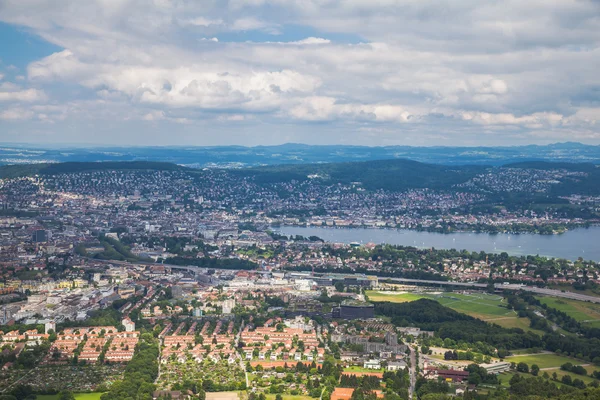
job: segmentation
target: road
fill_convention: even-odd
[[[591,296],[579,294],[572,292],[564,292],[559,290],[540,288],[532,286],[526,286],[518,284],[495,284],[496,290],[504,290],[523,291],[535,293],[553,297],[564,298],[600,304],[600,297]],[[437,286],[452,286],[470,288],[479,288],[483,289],[487,288],[487,284],[466,282],[440,281],[385,277],[377,277],[379,280],[404,283],[419,283]],[[103,262],[112,264],[135,265],[144,266],[161,265],[168,268],[186,270],[192,272],[206,269],[193,266],[185,266],[164,264],[138,263],[110,260],[94,260],[94,262]],[[230,270],[211,268],[212,270],[223,271],[236,272],[236,270]],[[325,273],[314,273],[315,276],[328,275]],[[357,275],[364,276],[363,274],[355,274]]]
[[[523,291],[535,293],[553,297],[557,297],[596,303],[600,303],[600,297],[596,297],[569,292],[565,292],[558,290],[541,288],[530,286],[525,286],[517,284],[495,284],[495,289],[500,290],[506,290]],[[393,282],[408,283],[422,283],[434,285],[483,288],[487,288],[487,284],[462,282],[442,281],[424,280],[400,278],[386,278],[380,277],[379,279]]]
[[[416,382],[416,367],[417,369],[416,360],[416,350],[414,349],[410,346],[408,346],[408,347],[410,351],[410,362],[409,377],[410,381],[409,392],[409,400],[412,400],[414,394]]]

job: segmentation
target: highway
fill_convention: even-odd
[[[600,297],[579,294],[572,292],[564,292],[559,290],[540,288],[533,286],[527,286],[516,284],[495,284],[495,290],[505,290],[524,291],[554,297],[564,298],[600,304]],[[376,277],[381,281],[386,281],[402,283],[425,284],[436,286],[448,286],[485,289],[487,288],[487,284],[468,282],[440,281],[385,277]],[[186,270],[192,272],[206,269],[201,267],[163,264],[141,263],[134,263],[122,261],[106,260],[92,260],[95,262],[103,262],[108,264],[127,265],[154,266],[159,265],[168,268]],[[230,270],[211,268],[210,269],[218,271],[223,271],[236,272],[236,270]],[[326,273],[315,273],[314,276],[329,275]],[[355,274],[357,275],[364,276],[363,274]],[[343,274],[347,276],[352,274]]]
[[[533,286],[527,286],[516,284],[495,284],[495,290],[505,290],[524,291],[548,296],[564,298],[595,303],[600,303],[600,297],[591,296],[579,294],[572,292],[564,292],[559,290],[540,288]],[[402,283],[415,283],[428,284],[436,286],[450,286],[478,288],[487,288],[487,284],[462,282],[443,281],[423,280],[400,278],[382,278],[378,278],[383,281],[388,281]]]

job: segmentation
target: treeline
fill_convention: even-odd
[[[568,314],[555,308],[551,307],[544,303],[542,303],[532,295],[528,293],[521,293],[519,297],[523,299],[528,304],[534,306],[541,307],[549,320],[555,323],[565,330],[572,333],[579,334],[588,339],[600,338],[600,328],[591,327],[582,324]]]
[[[134,161],[112,162],[108,161],[106,162],[75,162],[53,163],[45,163],[21,165],[10,165],[0,166],[0,178],[13,178],[25,176],[42,175],[50,175],[96,171],[111,170],[141,170],[164,171],[179,171],[190,170],[189,168],[183,167],[176,164],[164,162],[140,161]]]
[[[525,332],[519,328],[508,329],[493,325],[443,306],[434,300],[422,299],[407,303],[375,303],[375,313],[391,318],[392,323],[398,326],[416,326],[422,329],[436,332],[437,336],[443,339],[451,339],[457,342],[475,343],[480,342],[487,343],[497,348],[510,349],[540,347],[544,344],[539,336],[530,332]]]
[[[138,261],[141,259],[135,255],[131,252],[129,248],[119,241],[105,236],[100,236],[99,240],[101,244],[104,248],[104,251],[93,256],[97,259],[107,260],[130,261]],[[81,252],[80,247],[75,251]],[[88,252],[85,250],[84,255]]]
[[[158,375],[158,366],[159,346],[157,341],[150,333],[144,333],[141,336],[132,359],[128,364],[125,370],[122,381],[117,381],[111,386],[109,391],[101,396],[101,400],[124,399],[152,399],[152,394],[155,389],[154,382]]]
[[[359,377],[353,375],[343,374],[340,379],[340,387],[349,388],[354,388],[361,387],[367,390],[375,390],[380,388],[381,380],[376,376],[371,376],[367,375]]]

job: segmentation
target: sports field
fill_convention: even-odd
[[[539,354],[531,354],[519,356],[511,356],[506,358],[505,361],[518,363],[523,362],[529,365],[537,364],[540,369],[551,368],[560,368],[561,365],[569,362],[575,365],[581,365],[586,363],[584,361],[564,356],[553,354],[541,353]]]
[[[589,326],[600,328],[600,305],[598,304],[579,301],[575,300],[554,298],[552,297],[539,297],[539,299],[542,303],[566,313],[578,321],[584,323]]]
[[[543,332],[532,330],[529,326],[530,322],[528,318],[518,318],[515,312],[506,308],[506,303],[501,296],[484,293],[433,292],[415,293],[383,291],[366,291],[370,301],[377,302],[387,301],[400,303],[414,301],[423,298],[435,300],[443,305],[460,312],[506,328],[520,328],[524,330],[530,330],[539,334]]]
[[[314,399],[309,396],[299,395],[294,395],[282,394],[283,400],[312,400]],[[276,395],[274,394],[266,394],[266,396],[267,400],[275,400]]]

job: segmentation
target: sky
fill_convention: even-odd
[[[453,146],[543,144],[570,140],[600,145],[600,0],[344,0],[0,0],[0,143],[95,145],[258,145],[287,143],[377,145]]]

